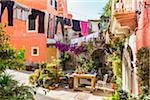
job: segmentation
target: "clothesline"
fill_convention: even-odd
[[[90,34],[84,37],[76,38],[71,40],[71,44],[76,44],[80,42],[90,41],[88,40],[96,38],[99,36],[99,33],[97,32],[94,33]]]
[[[77,32],[81,32],[82,36],[87,36],[88,34],[88,21],[86,21],[75,19],[68,19],[68,18],[66,19],[65,17],[55,16],[54,23],[52,23],[50,27],[46,26],[46,25],[50,25],[50,24],[46,24],[45,21],[46,19],[48,23],[50,23],[51,20],[48,20],[46,16],[47,14],[43,11],[31,8],[30,8],[27,6],[17,2],[11,1],[7,1],[5,2],[1,2],[2,4],[4,3],[8,9],[11,9],[11,12],[7,12],[10,13],[8,17],[9,17],[8,24],[9,26],[13,26],[13,19],[15,18],[20,20],[27,21],[27,19],[29,20],[28,29],[29,31],[36,30],[35,25],[36,25],[35,23],[38,15],[39,19],[38,24],[38,33],[45,33],[45,31],[47,31],[47,36],[49,35],[53,35],[52,37],[55,35],[53,34],[57,34],[58,23],[62,24],[61,25],[61,30],[63,37],[64,35],[64,25],[71,26],[72,26],[72,29]],[[47,29],[48,30],[45,30],[45,25]],[[55,30],[53,31],[48,31],[50,30]],[[10,8],[10,4],[12,4],[11,6]],[[3,13],[2,13],[0,17],[1,17]],[[30,23],[32,22],[34,21],[34,23]],[[13,13],[14,10],[14,15]],[[10,19],[11,17],[11,21]]]
[[[28,7],[28,6],[21,4],[17,2],[14,2],[17,4],[22,6],[23,7],[31,9],[33,9]],[[63,16],[56,15],[56,17],[61,17]],[[76,13],[78,14],[83,16],[83,14]],[[79,20],[81,21],[86,21],[88,20]],[[71,19],[74,20],[78,20],[80,19]],[[63,17],[64,19],[68,17]],[[74,11],[73,13],[75,13]],[[84,16],[86,16],[85,14]]]

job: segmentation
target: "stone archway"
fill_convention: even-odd
[[[98,67],[104,67],[105,65],[105,53],[104,49],[97,49],[96,51],[95,49],[91,55],[94,62],[94,65]]]
[[[133,74],[132,76],[133,72],[132,74],[133,68],[133,63],[132,65],[133,57],[133,53],[131,48],[128,44],[124,49],[123,51],[122,64],[122,77],[123,83],[122,81],[123,85],[123,90],[125,90],[129,92],[130,94],[132,91],[132,86],[133,88],[132,83]]]

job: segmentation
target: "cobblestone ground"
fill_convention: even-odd
[[[100,96],[96,96],[89,93],[77,92],[73,92],[62,90],[53,90],[49,91],[43,88],[37,88],[36,92],[38,93],[35,95],[35,99],[38,100],[68,100],[66,99],[71,100],[102,100],[102,97]],[[28,81],[29,73],[25,72],[21,72],[13,70],[6,70],[6,74],[7,73],[10,75],[12,75],[13,79],[17,80],[18,82],[19,80],[19,84],[23,84],[26,85],[31,86],[31,84],[29,84],[29,79]],[[46,95],[45,93],[46,90]]]

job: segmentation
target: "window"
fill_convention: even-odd
[[[36,24],[35,20],[32,19],[30,20],[29,21],[28,29],[31,30],[36,30]]]
[[[50,0],[50,5],[53,5],[53,0]]]
[[[25,21],[28,19],[28,11],[26,10],[21,9],[17,8],[15,8],[14,11],[14,18]]]
[[[55,0],[50,0],[50,5],[54,7],[55,5]]]
[[[64,8],[64,0],[62,0],[62,5]]]
[[[56,9],[57,11],[57,1],[55,0],[50,0],[50,5]]]
[[[55,0],[55,8],[57,11],[57,1]]]
[[[32,47],[31,52],[31,56],[39,56],[39,47]]]
[[[29,15],[27,23],[27,31],[30,32],[36,32],[37,30],[37,18],[35,16]]]

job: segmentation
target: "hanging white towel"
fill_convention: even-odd
[[[30,13],[29,14],[30,9],[26,6],[19,3],[15,3],[14,8],[14,18],[25,21],[27,20]]]

